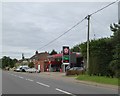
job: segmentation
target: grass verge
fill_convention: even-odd
[[[75,79],[85,81],[90,81],[98,83],[107,84],[114,85],[118,85],[118,78],[111,78],[99,76],[94,76],[84,75],[80,75]]]

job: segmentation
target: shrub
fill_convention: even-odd
[[[85,72],[85,71],[80,70],[82,71],[78,70],[80,71],[76,70],[70,70],[66,71],[66,76],[71,75],[78,75],[86,73]]]

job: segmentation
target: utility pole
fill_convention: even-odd
[[[89,70],[89,39],[90,27],[90,16],[92,15],[89,15],[86,17],[88,21],[88,27],[87,40],[87,73]]]

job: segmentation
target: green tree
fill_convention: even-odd
[[[111,24],[110,26],[112,32],[113,30],[113,36],[111,37],[112,43],[112,44],[114,48],[112,52],[113,52],[113,58],[111,62],[110,63],[109,68],[112,70],[113,74],[114,72],[116,77],[120,77],[120,24]]]
[[[2,59],[2,68],[9,67],[10,67],[10,66],[12,62],[10,57],[7,57],[5,55]]]
[[[112,58],[112,51],[111,53],[112,49],[111,40],[108,38],[101,38],[103,39],[93,40],[90,42],[90,67],[89,65],[90,74],[98,75],[105,76],[108,74],[108,67],[110,62]]]
[[[9,57],[4,56],[2,59],[2,68],[8,67],[13,68],[15,64],[17,61],[17,59],[12,59]]]
[[[78,45],[74,46],[72,49],[71,47],[71,52],[80,52],[81,50],[80,45]]]
[[[111,39],[109,38],[104,38],[96,40],[91,40],[90,43],[90,50],[89,48],[90,52],[90,56],[89,69],[89,74],[92,75],[105,75],[105,76],[109,73],[108,71],[108,67],[110,62],[112,58],[112,52],[111,52],[113,48],[112,49]],[[87,58],[87,44],[86,42],[81,44],[80,45],[81,51],[85,61]]]
[[[31,68],[35,67],[34,66],[34,64],[35,63],[31,62],[27,65]]]
[[[56,53],[58,52],[53,49],[50,54],[51,55],[58,54]]]

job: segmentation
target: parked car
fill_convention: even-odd
[[[66,68],[66,71],[70,69],[70,68],[69,64]]]
[[[27,69],[29,69],[29,67],[24,65],[22,66],[17,67],[14,71],[19,72],[26,72]]]
[[[38,72],[36,73],[40,73],[40,70],[38,70],[35,68],[30,68],[26,70],[26,72],[33,73]]]
[[[66,71],[66,76],[71,75],[77,75],[84,74],[85,70],[83,67],[71,67],[73,68],[68,68]]]
[[[73,67],[68,70],[72,70],[83,71],[85,69],[82,67]]]

